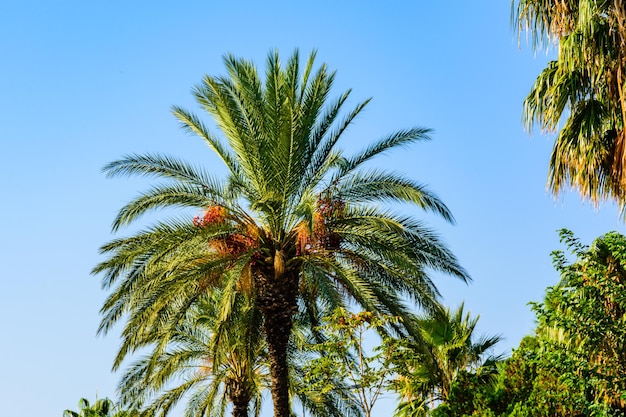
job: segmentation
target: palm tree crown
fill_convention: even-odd
[[[448,208],[423,186],[400,175],[365,166],[375,155],[428,138],[428,129],[418,128],[396,131],[349,157],[337,148],[338,141],[369,99],[340,117],[350,94],[349,90],[333,100],[328,99],[335,76],[323,65],[314,70],[314,52],[301,70],[297,51],[282,65],[277,51],[268,55],[264,82],[251,62],[228,55],[224,59],[229,76],[206,77],[193,91],[197,101],[213,118],[222,136],[212,133],[196,115],[175,106],[174,113],[185,129],[201,137],[229,169],[224,180],[177,159],[160,155],[131,155],[105,166],[108,175],[146,175],[169,180],[150,189],[121,209],[114,223],[114,230],[133,222],[150,210],[167,207],[190,207],[204,213],[194,219],[184,218],[167,219],[130,237],[116,239],[101,248],[108,257],[93,270],[103,274],[104,286],[113,290],[102,308],[103,318],[100,329],[103,333],[124,316],[127,320],[117,366],[151,328],[173,328],[202,297],[218,288],[225,294],[222,301],[226,310],[238,292],[251,298],[263,317],[263,327],[270,365],[275,416],[290,416],[287,352],[294,316],[298,311],[316,318],[319,307],[333,308],[355,303],[364,309],[406,318],[407,330],[418,334],[403,298],[432,309],[437,303],[437,289],[427,274],[429,269],[439,270],[467,281],[469,276],[434,232],[412,217],[386,210],[384,203],[404,203],[431,211],[452,222]]]
[[[475,331],[479,316],[472,318],[469,313],[464,312],[464,305],[462,304],[455,310],[444,309],[434,314],[419,319],[422,334],[422,338],[419,343],[409,342],[398,353],[398,391],[405,397],[399,406],[397,415],[420,415],[430,406],[447,401],[451,387],[461,371],[475,371],[484,366],[488,368],[501,359],[501,356],[487,356],[487,352],[502,339],[498,336],[482,336],[477,338]]]
[[[626,6],[622,0],[601,1],[597,0],[520,0],[513,2],[513,13],[519,31],[528,30],[533,37],[537,47],[547,42],[558,43],[558,58],[549,63],[537,78],[524,103],[524,118],[529,129],[536,123],[544,130],[558,132],[551,157],[548,184],[555,195],[570,186],[577,188],[583,198],[589,198],[595,203],[608,198],[615,200],[623,209],[626,202],[626,131],[623,124],[626,119],[626,94],[624,90],[626,79]]]

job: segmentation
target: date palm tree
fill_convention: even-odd
[[[624,209],[626,202],[626,131],[623,126],[626,119],[626,94],[624,90],[626,79],[626,6],[622,0],[519,0],[513,2],[513,15],[519,31],[527,30],[533,38],[535,48],[551,43],[558,44],[558,58],[551,61],[538,77],[524,103],[524,119],[529,131],[535,123],[545,131],[558,132],[551,156],[548,179],[549,188],[556,194],[571,186],[577,189],[583,198],[589,199],[596,204],[605,199],[613,199]]]
[[[251,298],[262,315],[264,335],[270,365],[271,389],[275,416],[290,417],[289,376],[287,352],[296,312],[302,312],[318,318],[317,309],[355,304],[365,310],[403,317],[410,332],[417,333],[403,298],[432,309],[437,303],[437,290],[428,273],[435,269],[467,281],[470,277],[434,232],[410,215],[400,215],[385,207],[385,203],[401,203],[436,213],[451,222],[449,209],[420,183],[366,164],[379,154],[428,138],[428,129],[414,128],[397,131],[348,156],[337,147],[345,131],[370,100],[366,100],[342,116],[350,91],[333,100],[329,98],[335,75],[324,65],[314,69],[314,52],[301,70],[297,51],[282,65],[277,51],[268,55],[264,81],[251,62],[229,55],[224,58],[228,76],[208,76],[193,90],[197,101],[213,118],[221,135],[211,132],[197,115],[175,106],[174,113],[186,130],[202,138],[224,163],[229,173],[221,179],[178,159],[161,155],[129,155],[104,167],[108,175],[145,175],[165,180],[124,206],[114,221],[114,231],[138,220],[143,214],[159,208],[191,208],[202,214],[195,218],[169,218],[131,236],[115,239],[101,248],[108,257],[93,270],[103,274],[103,285],[112,290],[102,309],[103,319],[99,330],[104,333],[123,317],[127,320],[123,335],[128,342],[119,352],[117,365],[131,348],[134,340],[154,328],[173,328],[201,297],[219,288],[227,294],[241,293]]]

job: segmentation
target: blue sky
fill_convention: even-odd
[[[572,192],[555,199],[546,191],[545,182],[552,137],[535,132],[530,137],[521,124],[522,100],[548,57],[522,42],[521,49],[511,28],[509,2],[498,0],[475,2],[340,2],[82,1],[57,2],[4,0],[0,5],[0,137],[3,161],[0,165],[1,206],[0,273],[0,355],[4,360],[0,390],[3,414],[28,417],[61,415],[64,408],[75,408],[79,397],[113,396],[118,376],[109,372],[118,343],[116,332],[97,338],[98,311],[106,294],[89,271],[100,259],[97,248],[111,238],[110,225],[118,209],[148,184],[142,180],[106,179],[99,169],[108,162],[131,152],[163,152],[206,165],[218,174],[224,170],[199,139],[183,134],[169,110],[174,104],[198,111],[189,91],[206,74],[224,74],[221,56],[228,52],[251,59],[262,67],[267,52],[276,47],[286,56],[298,47],[304,56],[316,47],[319,61],[337,70],[335,95],[352,87],[352,105],[369,97],[375,98],[346,135],[345,147],[356,149],[396,129],[423,126],[434,129],[433,140],[380,159],[379,164],[428,184],[452,210],[458,223],[452,226],[424,213],[415,214],[437,229],[475,280],[468,286],[444,276],[435,276],[445,303],[454,307],[464,300],[466,307],[480,316],[480,331],[504,335],[500,351],[509,352],[535,325],[527,302],[541,299],[546,287],[559,279],[551,266],[550,251],[560,248],[556,229],[569,228],[586,243],[611,229],[625,232],[616,208],[609,203],[596,210]]]

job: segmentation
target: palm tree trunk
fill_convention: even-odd
[[[233,405],[232,417],[248,417],[248,410],[251,397],[249,386],[245,381],[232,381],[232,384],[228,388],[228,399]]]
[[[233,406],[232,417],[248,417],[248,413],[249,399],[247,400],[240,400],[233,398],[232,400]]]
[[[264,316],[264,329],[270,362],[271,390],[275,417],[291,417],[289,394],[289,379],[287,359],[287,350],[293,324],[292,318],[297,309],[296,299],[298,290],[298,283],[297,274],[291,273],[280,273],[275,269],[272,274],[262,273],[255,274],[257,293],[257,304]]]
[[[270,362],[270,372],[272,384],[271,390],[275,417],[290,417],[289,384],[287,357],[287,350],[292,324],[291,317],[279,314],[266,314],[264,328],[266,336],[266,340]]]

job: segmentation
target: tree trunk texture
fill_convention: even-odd
[[[248,412],[251,395],[248,382],[247,381],[231,380],[230,384],[227,385],[227,394],[229,400],[233,405],[232,417],[248,417]]]
[[[291,417],[289,394],[289,382],[287,358],[287,351],[293,323],[292,318],[297,309],[298,277],[296,273],[283,271],[279,267],[270,273],[259,273],[255,274],[257,293],[257,304],[264,316],[264,329],[270,362],[271,390],[275,417]]]
[[[245,400],[233,398],[232,400],[233,406],[232,416],[235,417],[248,417],[248,413],[249,399]]]

